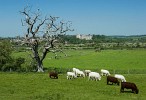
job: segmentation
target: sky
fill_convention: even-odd
[[[146,35],[146,0],[0,0],[0,37],[8,37],[23,36],[26,31],[26,28],[21,24],[21,20],[24,16],[20,14],[19,10],[20,11],[22,11],[27,5],[32,6],[33,9],[37,9],[39,8],[43,15],[48,15],[60,17],[61,20],[70,21],[72,21],[72,28],[76,31],[66,33],[69,34],[87,34],[108,35],[127,35],[125,36],[134,35]]]

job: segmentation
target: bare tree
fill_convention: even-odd
[[[23,11],[20,11],[21,14],[24,15],[25,18],[22,20],[21,19],[22,25],[27,27],[27,31],[25,35],[25,43],[31,48],[32,52],[32,59],[35,59],[37,63],[37,71],[40,72],[44,72],[43,69],[43,61],[45,58],[48,52],[55,52],[59,50],[60,52],[62,52],[61,49],[58,49],[57,45],[56,47],[55,44],[57,42],[59,42],[60,38],[59,36],[63,35],[68,31],[74,31],[70,29],[71,23],[69,22],[65,23],[62,21],[58,21],[58,19],[59,17],[48,16],[50,17],[41,18],[41,14],[39,10],[39,9],[35,12],[31,12],[31,11],[30,7],[25,7]],[[43,39],[42,41],[45,41],[45,44],[40,46],[40,41],[41,41],[39,37],[41,37],[37,34],[42,33],[43,35]],[[42,55],[40,55],[39,48],[43,46]],[[41,31],[44,27],[45,31]]]

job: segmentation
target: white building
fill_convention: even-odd
[[[76,38],[88,40],[92,40],[93,35],[87,34],[89,35],[82,34],[78,34],[77,33]]]

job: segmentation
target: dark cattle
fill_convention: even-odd
[[[58,79],[58,73],[54,72],[50,72],[49,75],[49,77],[54,79]]]
[[[118,79],[112,76],[107,76],[107,83],[108,85],[110,81],[112,84],[114,83],[118,85],[119,85],[120,81],[119,83]]]
[[[139,91],[136,85],[134,84],[136,83],[126,82],[121,82],[121,87],[120,92],[124,92],[124,88],[129,89],[133,90],[131,91],[133,92],[137,94],[138,94]]]

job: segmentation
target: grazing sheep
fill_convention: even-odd
[[[118,85],[119,85],[120,81],[119,83],[118,79],[112,76],[107,76],[107,85],[108,85],[110,81],[112,84],[114,83]]]
[[[76,72],[77,68],[73,68],[73,72]]]
[[[90,70],[85,70],[85,76],[89,76],[89,73],[92,71]]]
[[[85,76],[84,72],[79,70],[80,69],[74,68],[73,67],[73,71],[77,77],[78,76],[82,77],[80,76],[84,77],[85,77]]]
[[[95,72],[91,72],[90,71],[88,80],[92,79],[93,80],[98,81],[96,80],[101,80],[101,77],[99,73]]]
[[[74,68],[73,68],[73,72],[77,75],[77,71],[80,69]]]
[[[50,78],[54,79],[58,79],[58,73],[54,72],[50,72],[49,75]]]
[[[76,76],[74,72],[67,72],[67,79],[71,79],[76,78]]]
[[[115,74],[115,78],[119,79],[120,80],[122,81],[120,82],[126,82],[126,80],[124,76],[119,74]]]
[[[139,89],[137,87],[135,83],[127,82],[121,82],[121,87],[120,92],[124,92],[124,88],[129,89],[133,90],[131,91],[137,94],[139,93]]]
[[[80,76],[85,77],[85,75],[83,71],[77,70],[76,73],[77,77],[79,74],[79,77],[82,77]]]
[[[110,74],[108,70],[101,69],[101,75],[104,76],[109,76]]]

